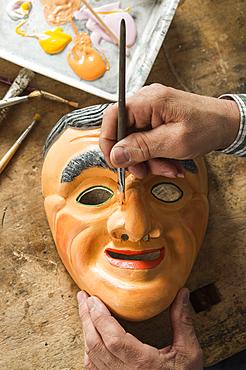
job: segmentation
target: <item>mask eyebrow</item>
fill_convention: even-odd
[[[61,183],[68,183],[73,181],[76,177],[80,175],[83,170],[93,167],[98,167],[102,168],[109,169],[114,172],[117,172],[117,170],[113,168],[109,167],[105,160],[101,151],[99,150],[90,150],[88,151],[80,154],[76,156],[68,162],[62,173],[61,179]]]
[[[194,174],[198,173],[198,169],[194,161],[192,160],[181,160],[180,162],[182,166],[185,170],[190,172]]]

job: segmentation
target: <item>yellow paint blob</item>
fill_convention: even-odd
[[[24,37],[29,37],[38,39],[38,41],[40,45],[45,52],[49,54],[57,54],[64,50],[65,47],[70,43],[72,39],[70,35],[69,35],[64,32],[63,31],[61,27],[58,27],[53,30],[49,30],[44,32],[40,34],[28,34],[20,28],[28,21],[24,20],[16,27],[16,33]]]
[[[82,32],[76,36],[75,40],[75,44],[71,51],[69,52],[68,57],[68,62],[73,71],[78,75],[81,79],[90,81],[95,80],[103,76],[106,71],[109,70],[109,63],[104,55],[102,55],[96,50],[92,47],[92,43],[90,38],[88,34]]]
[[[64,50],[64,49],[71,41],[72,40],[71,36],[63,32],[62,28],[58,27],[53,30],[49,30],[44,32],[43,34],[49,36],[46,38],[39,38],[39,43],[42,48],[46,53],[51,54],[55,54],[59,53]]]
[[[24,19],[28,17],[32,8],[32,3],[31,1],[15,0],[9,0],[9,1],[6,7],[6,11],[9,17],[13,20],[19,20]]]
[[[31,5],[31,3],[29,2],[25,2],[21,4],[21,10],[22,8],[23,12],[27,12],[26,13],[30,11]]]

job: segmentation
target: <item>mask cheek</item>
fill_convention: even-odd
[[[97,266],[98,260],[98,244],[100,245],[97,236],[97,231],[87,223],[71,215],[71,210],[65,208],[63,211],[58,214],[56,221],[56,228],[55,232],[56,236],[56,244],[58,252],[66,268],[74,280],[80,288],[90,291],[90,285],[93,267]]]
[[[65,208],[58,213],[55,221],[54,238],[58,252],[63,262],[69,271],[71,266],[71,249],[73,242],[83,230],[86,226],[78,219],[73,216],[70,209]]]
[[[57,214],[61,209],[65,206],[66,202],[64,198],[58,195],[51,195],[47,197],[46,197],[44,201],[44,206],[46,213],[50,229],[51,229],[54,240],[55,238],[55,226]]]
[[[198,195],[193,197],[188,206],[183,209],[182,213],[182,217],[186,226],[191,232],[194,236],[196,242],[197,250],[197,254],[203,240],[206,230],[208,220],[208,216],[209,210],[207,197],[204,195]]]

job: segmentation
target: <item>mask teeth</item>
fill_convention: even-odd
[[[115,259],[126,260],[135,260],[146,261],[150,261],[158,259],[160,256],[160,251],[157,251],[149,253],[136,255],[128,255],[119,253],[115,253],[115,252],[110,251],[108,252],[111,257]]]

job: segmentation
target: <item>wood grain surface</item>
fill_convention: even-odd
[[[0,157],[4,154],[31,121],[34,113],[39,112],[43,119],[33,131],[0,178],[0,276],[1,298],[0,342],[1,346],[0,369],[5,370],[79,370],[83,369],[83,337],[78,316],[76,297],[77,288],[65,270],[56,251],[45,216],[40,187],[40,176],[42,164],[42,150],[46,137],[56,121],[71,109],[67,106],[45,100],[36,100],[11,108],[6,119],[0,124]],[[245,227],[246,201],[245,159],[235,158],[216,153],[208,155],[210,217],[206,238],[188,283],[191,291],[213,282],[220,293],[221,302],[207,310],[194,315],[196,330],[202,346],[206,365],[215,363],[245,348],[245,255],[246,233]],[[147,82],[157,82],[201,94],[216,96],[226,92],[246,92],[245,65],[246,56],[245,29],[246,5],[245,0],[186,0],[181,3]],[[143,323],[122,323],[126,328],[146,342],[160,347],[171,340],[167,312],[158,317]],[[101,99],[37,74],[31,85],[81,103],[82,107],[103,102]],[[20,67],[0,59],[0,75],[14,79]],[[0,84],[0,96],[6,92],[6,86]]]

